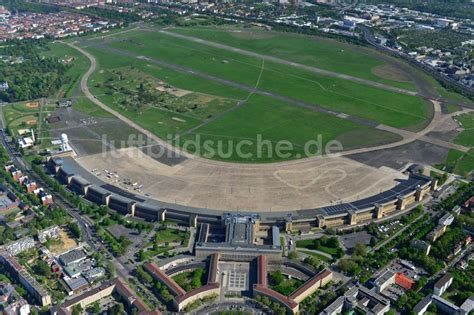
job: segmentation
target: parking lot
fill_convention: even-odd
[[[367,245],[370,243],[370,239],[373,237],[365,231],[360,231],[362,232],[357,232],[344,235],[340,236],[339,239],[342,244],[345,248],[349,250],[355,247],[357,243],[361,243]]]

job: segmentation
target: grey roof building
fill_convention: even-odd
[[[58,257],[60,262],[63,266],[67,266],[70,264],[79,262],[85,259],[86,259],[87,255],[85,254],[84,250],[80,249],[74,249]]]

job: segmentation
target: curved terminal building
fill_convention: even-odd
[[[221,225],[226,215],[231,211],[187,206],[165,202],[130,192],[102,180],[85,169],[74,159],[70,157],[52,157],[48,162],[48,170],[54,174],[58,181],[65,185],[71,190],[81,195],[88,200],[99,205],[106,205],[111,209],[123,214],[127,214],[152,221],[158,221],[171,220],[192,226],[196,226],[201,223]],[[363,198],[352,202],[342,203],[312,209],[292,210],[274,212],[262,210],[258,211],[248,211],[242,210],[238,212],[258,213],[260,225],[276,225],[287,231],[304,227],[338,227],[346,225],[355,225],[393,215],[420,201],[431,191],[436,189],[437,181],[425,176],[417,174],[410,174],[408,178],[399,180],[396,186],[372,196]]]

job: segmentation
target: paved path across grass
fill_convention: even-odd
[[[318,250],[305,248],[301,247],[297,247],[296,250],[299,251],[306,252],[304,251],[311,252],[312,252],[328,258],[331,259],[332,259],[332,256],[329,254],[325,252]]]

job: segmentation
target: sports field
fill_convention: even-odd
[[[46,122],[46,117],[55,110],[55,104],[48,103],[41,106],[40,101],[32,101],[26,102],[14,103],[1,107],[1,112],[9,134],[12,136],[16,137],[26,132],[28,134],[32,128],[35,132],[36,138],[43,148],[50,146],[50,141],[51,139],[48,125]]]

